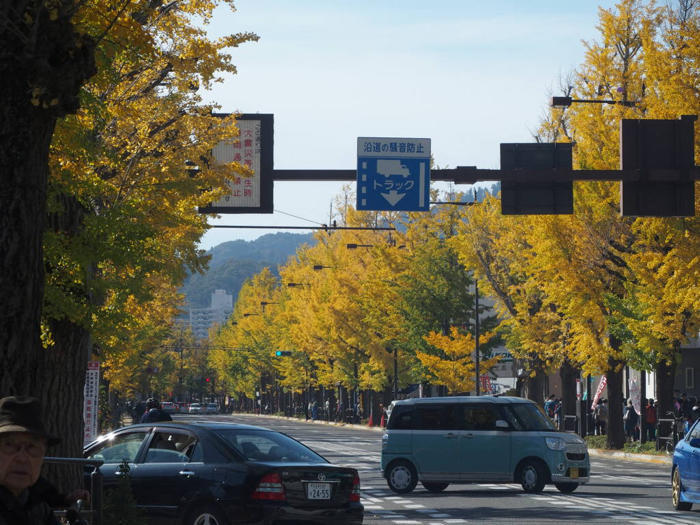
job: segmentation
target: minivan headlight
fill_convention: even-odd
[[[546,444],[550,450],[561,451],[566,449],[566,445],[564,440],[559,438],[545,438]]]

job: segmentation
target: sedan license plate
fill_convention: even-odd
[[[579,469],[576,467],[571,467],[570,470],[569,477],[572,478],[578,478],[579,476]]]
[[[330,483],[307,483],[307,498],[311,500],[329,500],[331,497],[331,487]]]

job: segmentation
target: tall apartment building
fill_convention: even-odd
[[[233,311],[233,296],[224,290],[215,290],[211,296],[210,308],[189,308],[189,324],[193,334],[196,339],[205,339],[208,337],[210,328],[215,325],[223,325],[226,321]]]

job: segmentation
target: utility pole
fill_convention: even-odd
[[[397,347],[394,345],[393,352],[393,399],[396,400],[398,396],[398,372],[397,351]]]
[[[479,335],[479,303],[478,282],[475,277],[474,285],[475,293],[475,363],[476,385],[476,396],[480,396],[480,358]]]
[[[179,353],[179,364],[178,387],[178,401],[182,401],[184,400],[179,398],[184,397],[183,388],[183,349],[182,332],[180,328],[180,333],[178,334],[177,345],[176,349]]]

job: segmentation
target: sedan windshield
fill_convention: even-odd
[[[515,403],[510,405],[504,406],[504,412],[508,421],[515,430],[536,431],[556,431],[551,421],[537,405],[529,403]]]
[[[265,430],[243,429],[217,429],[213,432],[222,438],[242,455],[252,461],[294,462],[317,463],[328,463],[325,459],[307,447],[295,440],[283,434]]]

